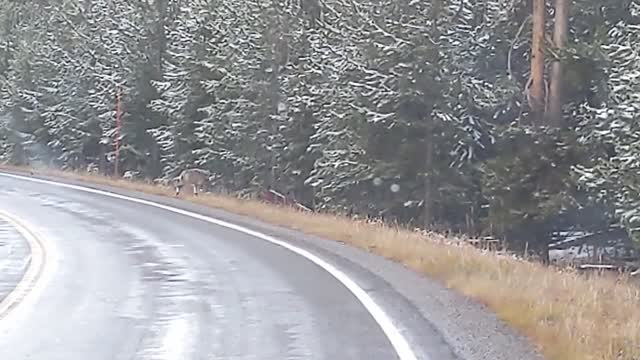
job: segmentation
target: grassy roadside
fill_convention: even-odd
[[[569,271],[563,272],[531,263],[483,252],[470,246],[457,244],[438,234],[426,235],[382,225],[355,221],[342,217],[323,214],[306,214],[261,203],[208,194],[197,198],[187,197],[190,201],[244,215],[249,215],[267,222],[285,226],[327,238],[346,242],[402,263],[420,272],[440,280],[452,288],[485,304],[507,323],[528,336],[549,360],[640,360],[640,290],[635,286],[605,278],[587,279]],[[174,196],[171,189],[99,176],[50,170],[37,170],[38,174],[82,180],[160,195]],[[26,169],[0,166],[6,170],[22,171]]]

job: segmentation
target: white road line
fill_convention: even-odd
[[[1,176],[50,185],[72,189],[129,201],[158,208],[178,214],[197,219],[246,234],[285,248],[309,260],[329,273],[342,284],[357,298],[378,324],[391,343],[400,360],[417,360],[415,353],[404,336],[383,309],[353,280],[343,272],[328,262],[308,251],[268,235],[231,223],[189,211],[150,201],[86,187],[58,182],[5,173],[0,173]]]
[[[49,273],[50,256],[52,252],[51,246],[40,236],[35,233],[32,227],[19,218],[4,211],[0,210],[0,217],[16,229],[28,242],[30,249],[30,259],[28,267],[19,283],[16,286],[0,303],[0,325],[6,325],[10,320],[12,316],[17,316],[20,309],[24,310],[29,308],[35,300],[43,288],[44,281],[43,277]]]

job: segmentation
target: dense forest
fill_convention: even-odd
[[[142,178],[172,177],[185,168],[197,166],[214,173],[216,189],[238,194],[269,187],[291,194],[317,211],[331,211],[377,217],[404,225],[506,239],[512,250],[528,248],[546,257],[548,245],[575,231],[586,240],[637,239],[640,222],[640,89],[640,3],[636,0],[417,0],[0,0],[0,162],[80,170],[96,169],[112,175],[116,136],[120,143],[119,172],[133,171]],[[117,98],[121,99],[122,132],[116,132]]]

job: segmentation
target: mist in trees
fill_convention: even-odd
[[[640,223],[640,125],[640,4],[634,0],[593,1],[545,0],[264,0],[242,1],[218,0],[82,0],[21,2],[0,0],[0,162],[85,170],[92,167],[113,174],[116,91],[123,90],[120,171],[136,171],[146,178],[171,177],[187,167],[197,166],[215,173],[217,189],[246,194],[268,186],[291,194],[313,209],[378,217],[405,225],[502,238],[513,250],[532,249],[546,258],[548,245],[569,229],[599,236],[621,228],[634,240]]]

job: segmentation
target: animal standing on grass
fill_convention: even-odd
[[[195,169],[188,169],[181,172],[179,176],[175,180],[176,196],[178,196],[182,188],[182,187],[190,185],[193,187],[193,193],[196,197],[198,194],[208,182],[210,175],[208,171],[201,169],[193,168]]]

